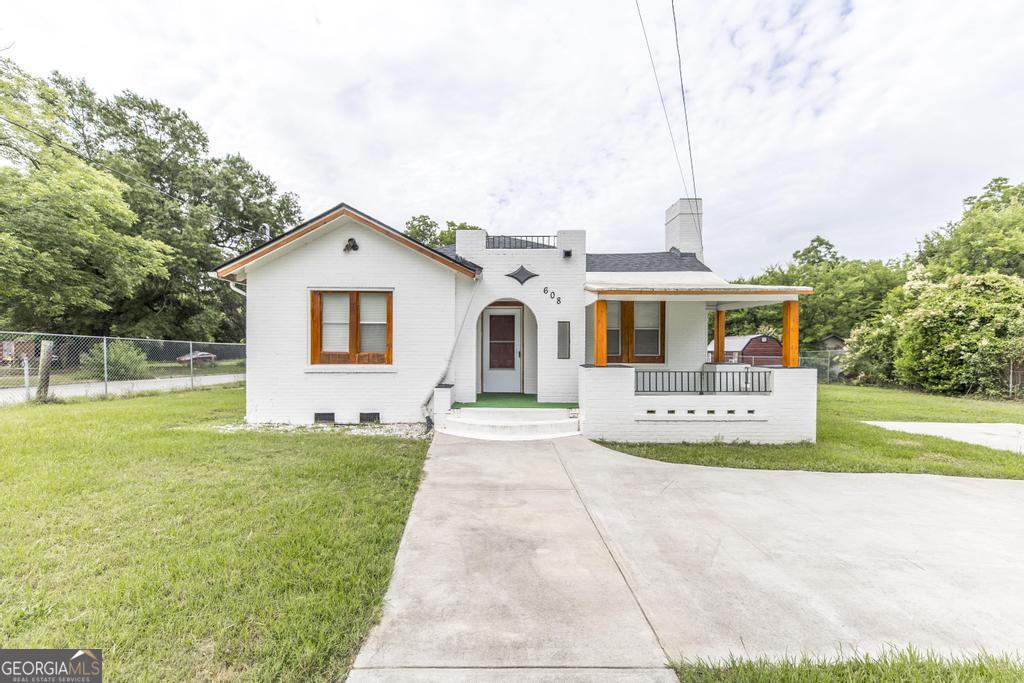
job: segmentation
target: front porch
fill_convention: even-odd
[[[714,442],[787,443],[815,440],[816,410],[816,371],[811,368],[761,368],[723,369],[719,366],[699,371],[652,371],[624,365],[586,365],[579,368],[579,414],[582,434],[589,438],[630,442]]]
[[[579,413],[582,433],[590,438],[643,442],[712,442],[786,443],[816,440],[816,375],[813,369],[798,369],[799,328],[799,295],[811,293],[807,288],[718,284],[684,288],[617,285],[588,284],[592,301],[588,308],[588,362],[579,369]],[[725,324],[727,311],[768,304],[781,306],[783,355],[780,367],[760,367],[724,362]],[[706,360],[709,315],[713,316],[713,361]]]

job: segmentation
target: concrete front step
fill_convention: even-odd
[[[457,436],[489,440],[527,440],[557,438],[579,434],[579,423],[575,410],[563,409],[508,409],[486,408],[463,408],[454,410],[444,417],[443,424],[439,421],[437,428],[440,432]]]

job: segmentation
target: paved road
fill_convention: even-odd
[[[995,449],[1010,451],[1019,454],[1024,454],[1024,425],[1013,423],[952,423],[930,422],[901,422],[867,421],[868,424],[891,430],[924,435],[936,436],[984,446]]]
[[[108,389],[110,394],[120,394],[147,391],[165,391],[190,388],[191,384],[189,376],[146,380],[114,381],[108,382]],[[84,382],[71,384],[51,385],[50,394],[62,398],[85,396],[101,396],[104,392],[103,382]],[[195,377],[195,386],[209,386],[246,380],[243,374],[205,375]],[[0,389],[0,405],[19,403],[26,401],[26,393],[24,387]],[[35,396],[35,389],[33,385],[31,396]]]
[[[911,644],[944,652],[1017,650],[1024,638],[1024,482],[916,475],[852,474],[741,470],[658,463],[610,451],[579,437],[537,442],[486,442],[437,435],[398,555],[383,615],[356,660],[350,681],[493,680],[675,680],[662,666],[668,658],[814,654],[834,655],[838,646],[871,652],[889,645]]]

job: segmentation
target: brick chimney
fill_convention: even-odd
[[[703,261],[702,220],[702,200],[698,198],[681,198],[668,208],[665,215],[665,250],[667,251],[674,247],[681,252],[688,252],[695,253],[698,260]]]

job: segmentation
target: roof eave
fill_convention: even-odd
[[[229,275],[242,270],[245,266],[260,259],[278,249],[342,217],[347,217],[399,243],[409,247],[465,276],[476,279],[483,269],[462,259],[453,258],[420,242],[372,217],[344,203],[341,203],[309,220],[274,238],[217,266],[213,273],[215,277],[227,280]]]

